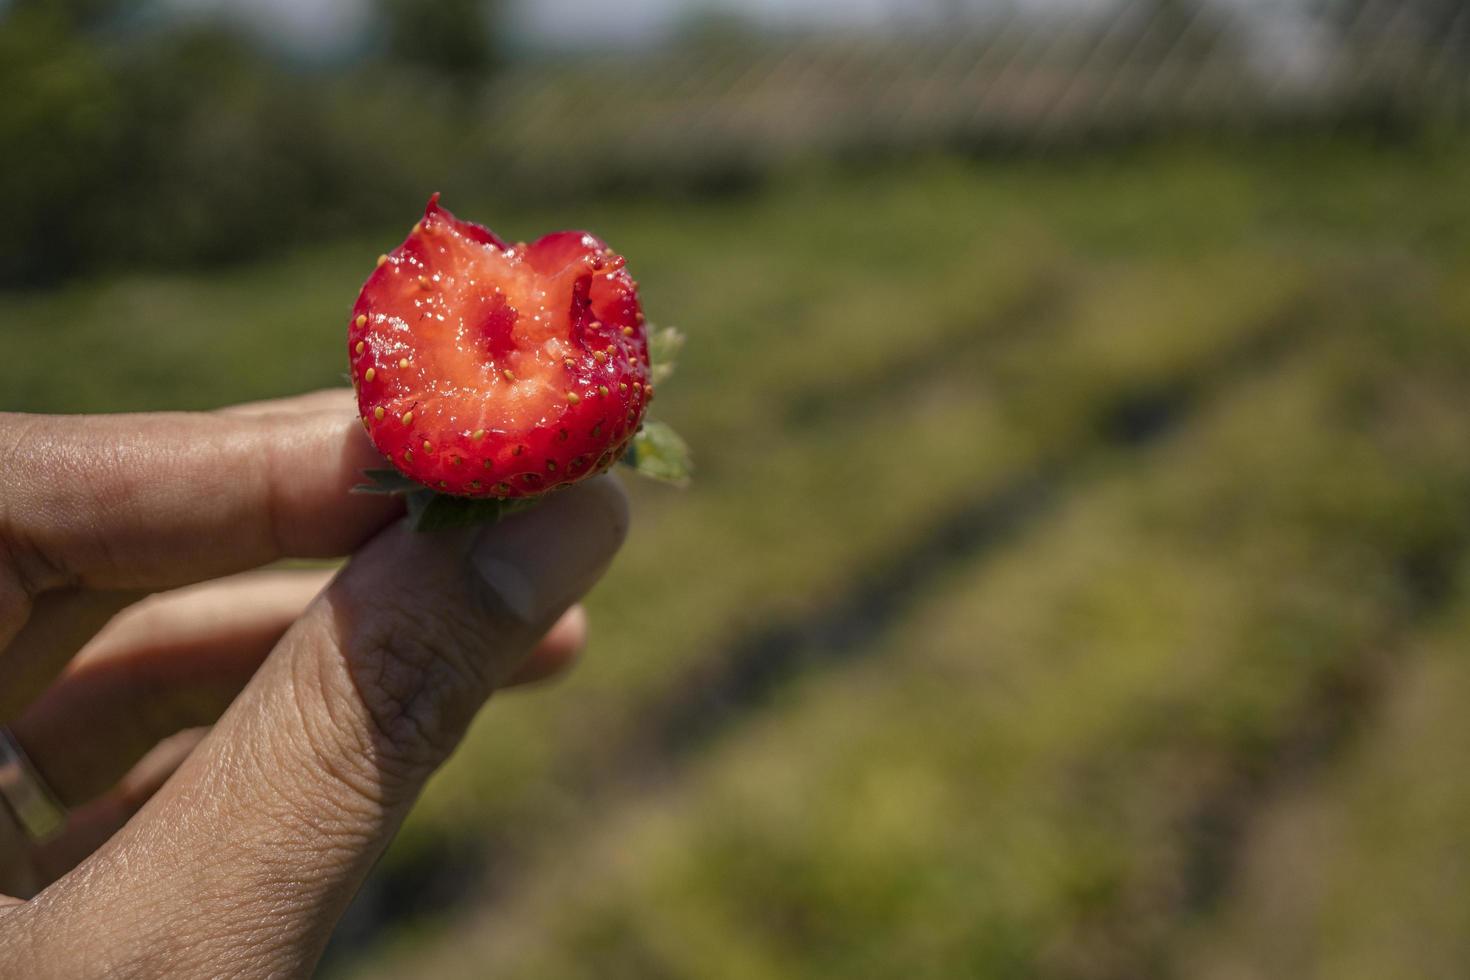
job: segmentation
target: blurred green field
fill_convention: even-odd
[[[587,225],[629,255],[652,319],[684,327],[691,343],[655,408],[693,444],[701,471],[689,492],[635,486],[635,535],[590,607],[597,639],[577,674],[557,690],[498,700],[433,786],[353,918],[329,971],[342,977],[1301,977],[1458,976],[1470,971],[1470,786],[1459,694],[1470,690],[1464,639],[1470,608],[1470,144],[1393,150],[1342,140],[1225,149],[1176,144],[1055,160],[927,161],[859,173],[797,172],[744,196],[485,214],[471,201],[445,203],[514,237]],[[201,408],[339,383],[345,312],[392,229],[377,237],[292,249],[274,261],[205,275],[129,276],[0,299],[0,409],[52,411]],[[414,888],[450,890],[416,919]]]

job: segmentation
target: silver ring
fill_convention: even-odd
[[[41,843],[57,835],[66,822],[66,811],[54,794],[37,772],[9,729],[0,725],[0,801],[7,805],[20,827],[32,842]]]

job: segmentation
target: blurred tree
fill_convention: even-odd
[[[1169,32],[1176,33],[1182,32],[1190,28],[1196,20],[1207,12],[1207,4],[1201,0],[1150,0],[1142,5],[1146,10],[1146,20],[1161,25]]]
[[[1402,14],[1408,14],[1416,28],[1430,38],[1453,45],[1463,52],[1470,51],[1470,9],[1463,0],[1317,0],[1314,6],[1345,34],[1373,33],[1376,28]]]
[[[13,7],[16,12],[31,15],[40,14],[48,16],[67,26],[87,28],[94,27],[125,10],[145,5],[141,3],[126,4],[121,0],[15,0]]]
[[[234,260],[316,234],[328,234],[354,222],[342,220],[344,213],[371,220],[375,201],[391,184],[394,162],[372,154],[372,124],[351,102],[336,110],[329,91],[319,83],[309,85],[264,57],[242,36],[222,28],[203,25],[168,32],[140,44],[116,65],[115,84],[128,105],[122,150],[109,177],[108,198],[93,219],[109,241],[127,243],[126,251],[102,259],[129,257],[172,265]]]
[[[1463,0],[1313,0],[1313,11],[1336,32],[1348,59],[1356,59],[1358,70],[1371,79],[1373,72],[1390,77],[1390,83],[1360,97],[1356,110],[1361,120],[1390,135],[1399,134],[1418,117],[1426,90],[1416,87],[1416,78],[1432,92],[1451,116],[1463,119],[1470,110],[1470,87],[1464,83],[1470,64],[1470,5]],[[1426,67],[1441,73],[1425,81],[1417,74]]]
[[[436,0],[428,4],[416,0],[377,0],[377,8],[385,30],[388,55],[391,59],[465,85],[481,80],[497,66],[499,53],[494,30],[498,3],[493,0]]]
[[[672,31],[676,47],[685,51],[708,52],[732,52],[747,51],[770,39],[758,21],[737,11],[723,8],[710,4],[697,4],[681,12],[675,20]]]
[[[1143,0],[1130,5],[1129,12],[1136,16],[1146,45],[1134,53],[1135,58],[1165,58],[1204,59],[1233,44],[1235,40],[1228,31],[1228,22],[1208,0]]]
[[[0,133],[0,208],[0,285],[40,286],[82,271],[136,264],[184,265],[239,259],[383,218],[403,187],[403,154],[381,152],[386,113],[368,83],[386,78],[344,80],[336,89],[325,75],[308,78],[285,70],[224,25],[197,24],[150,31],[110,30],[124,11],[100,0],[19,0],[0,21]]]
[[[0,197],[5,217],[0,223],[0,282],[30,282],[66,271],[80,262],[87,250],[89,213],[101,202],[100,187],[105,181],[120,140],[118,97],[97,48],[76,34],[74,13],[69,4],[32,0],[24,0],[0,21],[0,92],[0,145],[7,149],[0,157]]]

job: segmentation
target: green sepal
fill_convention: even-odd
[[[661,422],[651,421],[645,423],[630,445],[621,462],[644,476],[680,487],[688,486],[693,468],[690,451],[683,439],[669,426]]]
[[[393,469],[364,470],[362,475],[370,482],[354,486],[350,492],[362,494],[386,494],[409,493],[428,490],[422,484]]]
[[[470,498],[442,494],[428,488],[394,469],[364,470],[363,475],[369,482],[352,487],[352,493],[370,494],[403,495],[410,520],[416,530],[424,532],[494,524],[511,514],[525,510],[537,503],[539,498],[510,500]]]
[[[471,498],[451,496],[428,490],[422,490],[408,495],[409,514],[417,531],[426,532],[495,524],[512,514],[524,511],[539,503],[539,498],[504,500],[492,498]]]
[[[653,383],[658,384],[668,379],[676,368],[678,355],[684,345],[685,337],[677,328],[671,327],[650,330],[648,343],[651,368],[650,376]]]

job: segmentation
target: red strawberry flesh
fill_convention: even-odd
[[[509,246],[485,228],[456,218],[440,206],[436,194],[406,241],[384,259],[366,283],[353,310],[349,334],[350,364],[364,423],[376,447],[404,474],[432,489],[460,496],[511,498],[533,496],[602,471],[617,461],[639,426],[650,395],[647,336],[636,290],[623,258],[586,232],[558,232],[530,244]]]

